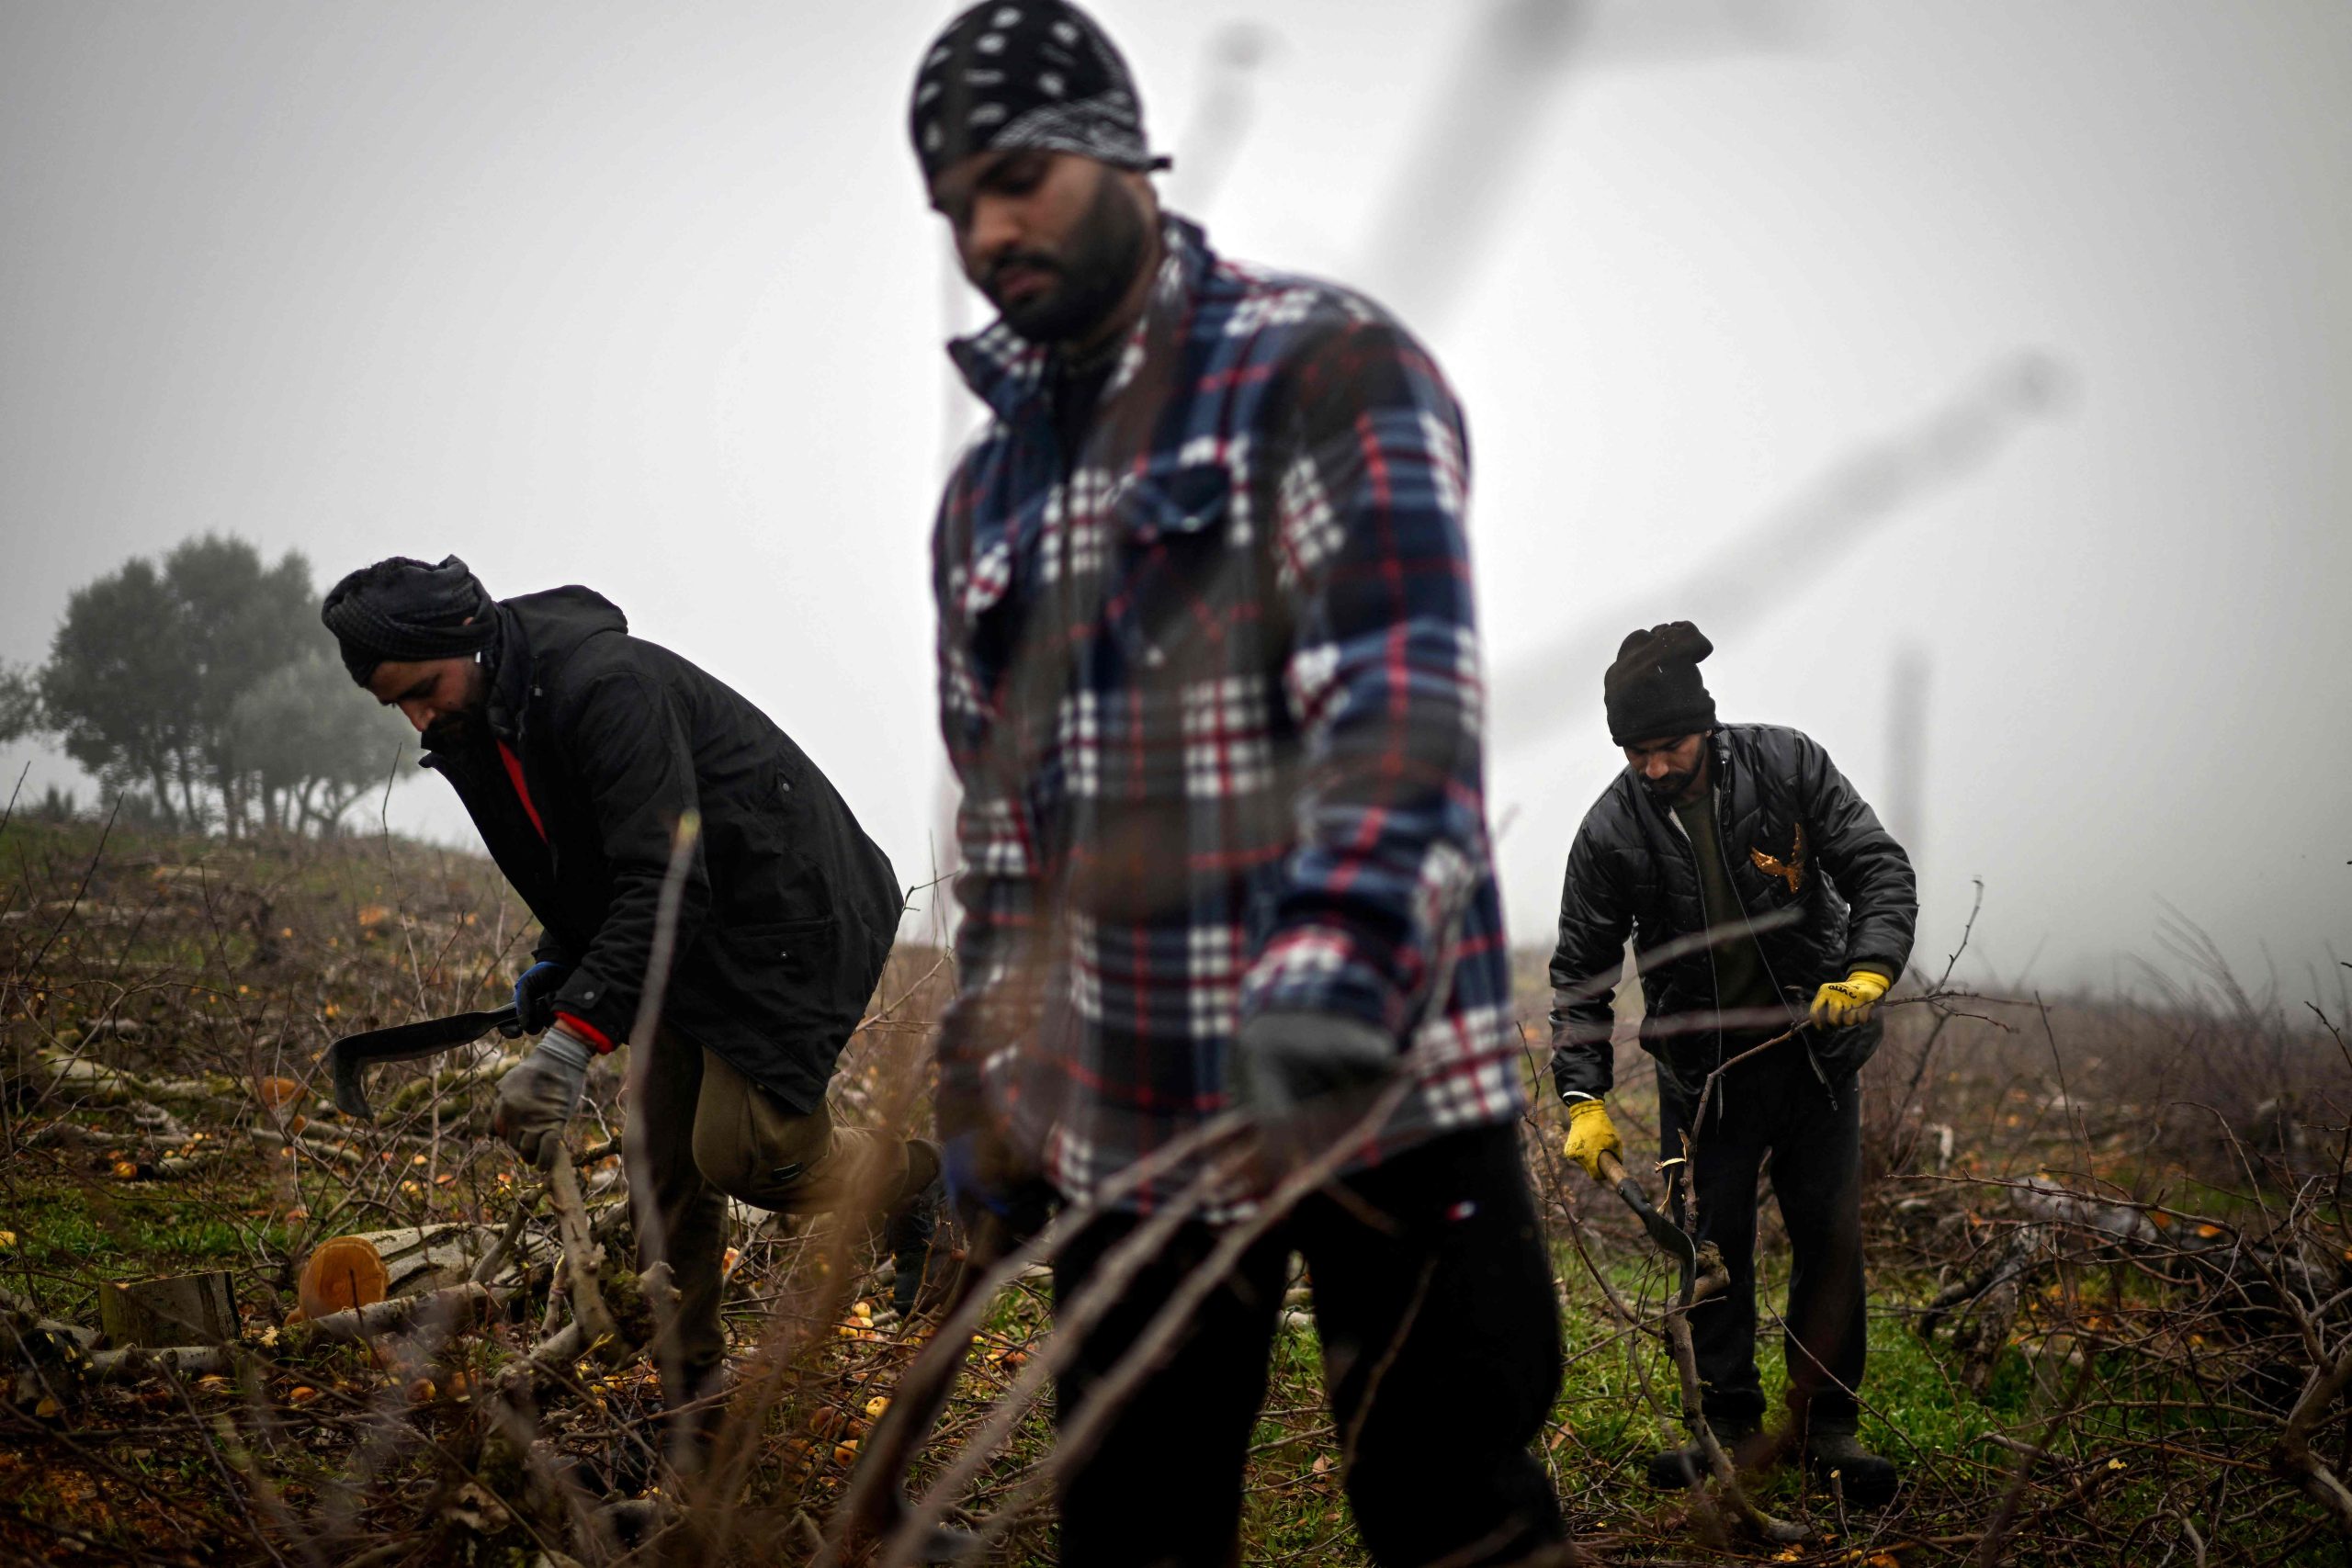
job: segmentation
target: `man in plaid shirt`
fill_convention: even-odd
[[[1385,1088],[1403,1096],[1329,1183],[1257,1243],[1062,1487],[1065,1562],[1226,1563],[1236,1550],[1241,1476],[1293,1251],[1305,1255],[1357,1524],[1382,1564],[1520,1562],[1562,1551],[1557,1502],[1527,1447],[1554,1395],[1560,1360],[1552,1279],[1517,1140],[1524,1098],[1482,795],[1481,686],[1463,519],[1468,461],[1461,415],[1432,359],[1375,305],[1340,288],[1221,260],[1193,224],[1159,213],[1140,110],[1123,60],[1091,20],[1061,0],[994,0],[950,24],[918,76],[911,127],[933,205],[949,222],[967,272],[1003,318],[951,350],[991,420],[949,480],[933,538],[943,728],[961,782],[958,994],[940,1031],[938,1117],[960,1198],[998,1206],[1036,1180],[1075,1203],[1231,1107],[1252,1114],[1264,1146],[1297,1153],[1361,1118]],[[1182,1280],[1263,1194],[1263,1179],[1225,1181],[1089,1335],[1057,1393],[1066,1426]],[[1056,1258],[1056,1301],[1069,1302],[1115,1244],[1203,1175],[1198,1154],[1135,1186]]]

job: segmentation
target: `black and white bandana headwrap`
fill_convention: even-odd
[[[1125,62],[1097,23],[1066,0],[983,0],[953,21],[929,51],[918,75],[910,110],[910,132],[926,182],[974,152],[1030,149],[1074,152],[1129,171],[1167,168],[1169,161],[1151,152],[1144,130],[1140,101]]]
[[[484,587],[461,559],[452,555],[435,565],[404,557],[390,558],[347,575],[326,594],[321,619],[338,639],[341,656],[355,682],[365,687],[380,661],[433,660],[478,653],[494,645],[498,637],[496,605]]]

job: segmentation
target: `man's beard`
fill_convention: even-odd
[[[1144,260],[1150,237],[1141,205],[1116,175],[1104,169],[1092,201],[1063,255],[1030,251],[1010,253],[996,259],[980,287],[1013,332],[1030,343],[1051,345],[1083,340],[1101,325],[1124,299]],[[1010,304],[999,297],[996,282],[1000,273],[1015,265],[1044,271],[1057,280],[1054,285]]]
[[[1670,806],[1679,801],[1691,788],[1698,776],[1699,769],[1695,767],[1687,771],[1670,773],[1659,779],[1641,778],[1642,784],[1658,803]]]
[[[481,709],[465,709],[444,715],[426,727],[420,736],[424,750],[435,751],[447,751],[465,749],[474,743],[485,733]]]

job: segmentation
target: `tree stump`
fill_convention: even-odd
[[[365,1306],[386,1299],[390,1276],[379,1247],[368,1236],[350,1235],[331,1238],[313,1250],[305,1263],[298,1285],[299,1306],[305,1316],[315,1319],[343,1310]]]
[[[240,1328],[230,1274],[223,1269],[194,1274],[102,1285],[99,1294],[100,1319],[110,1346],[168,1347],[217,1344],[237,1338]]]

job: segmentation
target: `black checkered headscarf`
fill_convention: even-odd
[[[1129,171],[1166,168],[1169,160],[1152,153],[1146,138],[1139,98],[1124,58],[1093,19],[1065,0],[983,0],[952,21],[929,51],[917,78],[910,110],[910,134],[927,182],[971,153],[991,150],[1035,149],[1079,153]]]
[[[402,557],[390,558],[347,575],[327,593],[322,608],[322,620],[338,639],[341,656],[355,682],[365,687],[379,662],[424,660],[478,653],[494,645],[498,637],[497,607],[480,581],[454,554],[435,564]]]

